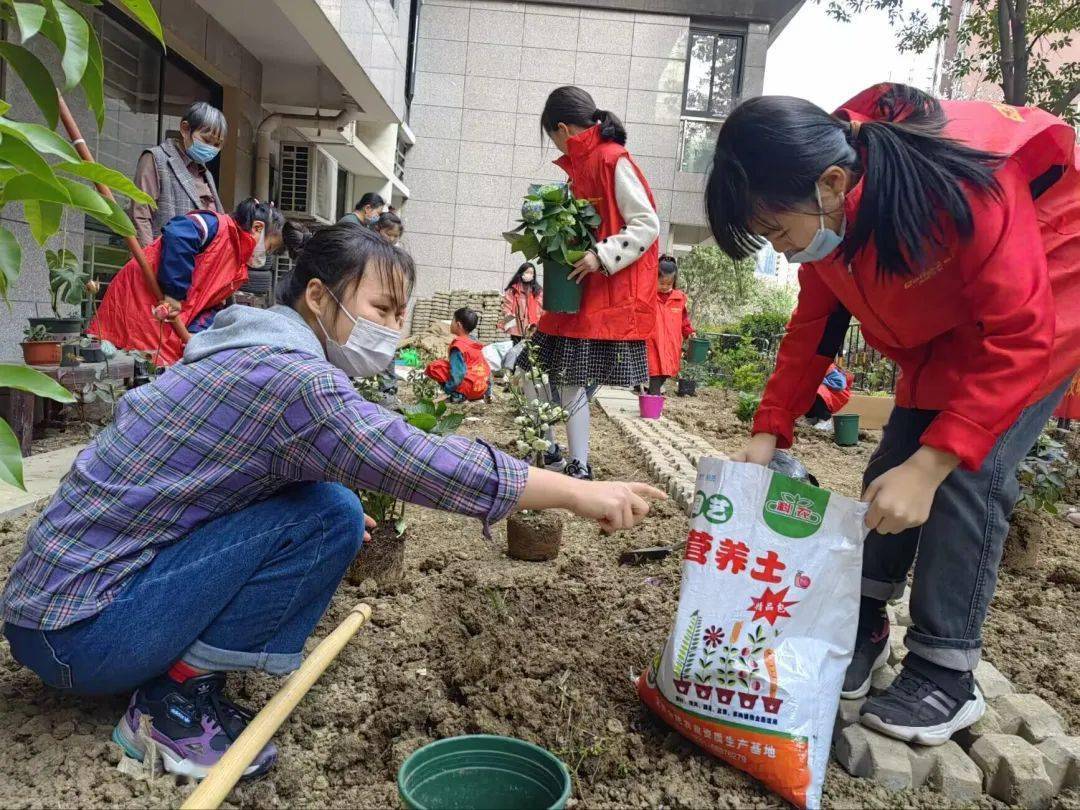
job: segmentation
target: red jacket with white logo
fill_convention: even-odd
[[[657,240],[634,262],[610,276],[599,273],[589,273],[582,282],[582,297],[579,312],[571,314],[545,312],[540,320],[539,331],[552,335],[603,340],[646,340],[654,329],[659,249]],[[614,142],[601,140],[599,124],[567,139],[568,153],[555,162],[568,174],[574,197],[591,199],[602,220],[596,234],[597,242],[618,234],[625,224],[617,204],[615,190],[615,167],[621,158],[629,158],[655,209],[655,203],[647,181],[624,147]]]
[[[978,469],[998,437],[1015,421],[1021,410],[1059,387],[1080,365],[1080,165],[1073,129],[1042,110],[987,103],[943,101],[947,136],[977,148],[1008,156],[997,177],[1003,191],[1000,199],[984,194],[970,194],[975,230],[971,240],[954,239],[945,253],[911,277],[884,277],[876,271],[876,252],[872,240],[847,267],[839,250],[827,259],[800,267],[800,296],[755,420],[753,431],[776,434],[781,447],[791,446],[794,419],[807,411],[848,323],[848,313],[859,321],[867,342],[897,362],[901,371],[896,393],[897,405],[940,412],[921,437],[922,444],[956,454],[966,470]],[[863,92],[836,112],[841,117],[860,121],[873,120],[882,85]],[[860,181],[845,198],[845,211],[849,224],[857,215],[864,186]]]

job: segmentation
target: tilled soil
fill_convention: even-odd
[[[624,549],[677,541],[686,533],[686,520],[671,503],[659,503],[650,519],[632,531],[606,537],[587,521],[568,519],[560,557],[549,563],[514,562],[506,556],[503,528],[496,526],[493,541],[485,541],[476,522],[413,508],[404,582],[394,592],[368,593],[364,587],[342,586],[316,635],[326,635],[359,600],[374,606],[373,624],[360,631],[276,735],[282,761],[266,779],[239,787],[229,798],[234,807],[396,807],[396,771],[407,755],[430,740],[463,733],[503,733],[531,740],[559,754],[575,773],[574,799],[580,807],[780,807],[784,804],[737,771],[696,750],[639,706],[632,680],[665,637],[678,599],[679,559],[638,567],[618,567],[614,561]],[[192,787],[163,776],[149,781],[118,773],[119,750],[107,739],[126,699],[83,700],[53,693],[11,660],[6,644],[0,645],[0,746],[6,761],[0,772],[0,807],[177,805]],[[831,764],[825,802],[832,807],[946,807],[948,802],[928,791],[895,794],[850,777]],[[600,477],[646,480],[646,473],[627,442],[602,415],[595,415],[594,462]],[[853,482],[866,458],[831,457],[825,442],[812,469],[829,486]],[[236,698],[258,708],[280,683],[266,676],[250,675],[234,680]],[[509,414],[497,404],[480,421],[466,422],[463,431],[509,441]],[[18,553],[29,519],[0,526],[0,567],[6,570]],[[709,408],[710,421],[720,416],[710,394],[696,403]],[[868,455],[869,445],[849,453]],[[719,446],[721,437],[702,429]],[[1058,627],[1059,638],[1076,639]]]

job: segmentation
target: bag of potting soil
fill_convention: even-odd
[[[798,807],[818,808],[844,673],[851,657],[858,615],[865,505],[757,465],[702,458],[699,464],[691,528],[686,544],[678,612],[667,642],[638,680],[639,697],[668,724],[706,750],[762,781],[766,786]]]

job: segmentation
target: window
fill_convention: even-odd
[[[713,118],[724,118],[731,112],[737,100],[740,88],[742,38],[736,35],[697,30],[691,33],[687,65],[683,111],[685,115]]]

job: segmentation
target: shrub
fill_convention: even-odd
[[[774,348],[779,338],[785,331],[790,314],[777,311],[762,311],[748,314],[741,318],[737,326],[738,333],[751,339],[756,347],[762,350]]]
[[[764,387],[766,377],[759,364],[755,363],[749,363],[738,367],[733,371],[731,379],[731,387],[740,392],[760,392]]]
[[[761,402],[760,397],[753,394],[742,392],[739,396],[735,411],[735,415],[740,422],[747,423],[751,423]]]
[[[1039,438],[1031,452],[1019,465],[1018,474],[1021,490],[1021,504],[1032,510],[1057,514],[1057,505],[1063,498],[1067,483],[1080,474],[1080,466],[1071,460],[1064,445],[1044,432]]]

